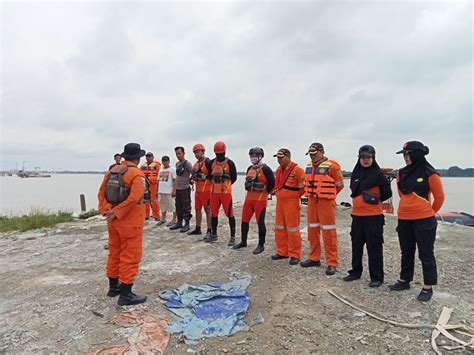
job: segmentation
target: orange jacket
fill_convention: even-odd
[[[369,203],[365,202],[362,195],[359,195],[352,199],[352,210],[351,214],[355,216],[372,216],[379,215],[383,214],[382,201],[374,205]],[[380,196],[380,188],[378,185],[367,190],[369,192]]]
[[[422,219],[434,216],[440,209],[444,201],[445,197],[440,176],[437,174],[432,174],[428,179],[429,192],[427,200],[413,192],[404,195],[398,188],[398,193],[400,197],[400,200],[397,214],[399,219],[406,220]],[[434,199],[433,204],[431,204],[431,194]],[[399,181],[399,174],[397,174],[397,181]]]
[[[284,170],[279,166],[276,171],[276,195],[277,199],[283,200],[288,199],[299,199],[304,193],[305,171],[300,167],[294,163],[294,168],[291,164]],[[286,181],[283,181],[286,169],[292,169],[287,178]]]
[[[128,171],[124,173],[123,180],[125,185],[130,188],[130,193],[127,199],[114,207],[108,202],[105,196],[105,190],[107,178],[110,173],[106,172],[98,193],[99,205],[99,211],[101,215],[112,209],[114,212],[116,217],[110,222],[117,226],[123,225],[126,226],[143,226],[145,218],[145,205],[140,203],[145,191],[145,179],[141,170],[129,161],[122,161],[120,164],[129,167]]]
[[[160,170],[161,166],[161,163],[157,161],[153,161],[152,163],[145,162],[141,167],[141,169],[143,172],[146,178],[149,180],[150,184],[157,184],[158,182],[158,174]]]
[[[315,197],[332,200],[336,199],[336,195],[344,188],[343,177],[340,166],[337,162],[326,159],[316,164],[312,163],[308,164],[305,171],[305,195],[309,197]]]

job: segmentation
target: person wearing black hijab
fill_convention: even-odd
[[[348,282],[360,279],[363,269],[363,263],[362,263],[364,244],[368,245],[367,246],[370,280],[369,287],[378,287],[384,282],[383,259],[383,232],[384,218],[382,206],[382,202],[391,197],[392,193],[389,180],[384,175],[375,158],[375,148],[369,145],[364,145],[359,150],[358,159],[351,175],[351,180],[350,184],[352,201],[352,222],[351,227],[352,257],[352,268],[349,273],[343,280]]]
[[[400,199],[398,210],[398,224],[397,229],[401,251],[401,269],[399,281],[389,286],[390,290],[397,291],[408,290],[414,274],[414,262],[416,247],[422,264],[423,276],[423,287],[417,299],[422,302],[428,302],[432,297],[433,293],[432,286],[437,284],[437,269],[434,251],[434,244],[436,236],[437,223],[435,215],[440,209],[444,201],[443,187],[439,175],[432,165],[428,163],[425,157],[429,152],[429,148],[419,141],[411,141],[404,144],[403,149],[397,152],[398,155],[402,153],[407,166],[399,170],[397,177],[397,182]]]

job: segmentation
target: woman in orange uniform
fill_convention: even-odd
[[[268,197],[269,192],[273,191],[274,185],[274,174],[270,167],[262,162],[264,155],[264,151],[261,147],[250,148],[249,155],[252,164],[247,170],[246,175],[245,188],[247,191],[242,213],[241,232],[241,242],[233,246],[234,249],[239,249],[247,246],[247,240],[249,229],[249,223],[254,213],[257,221],[258,227],[259,241],[257,246],[253,252],[255,255],[263,252],[265,243],[266,233],[265,217]]]
[[[383,232],[384,218],[382,206],[382,202],[391,197],[392,193],[389,180],[384,176],[383,172],[375,160],[375,149],[369,145],[364,145],[359,149],[358,160],[352,172],[350,185],[352,201],[352,223],[350,232],[352,245],[352,268],[349,272],[349,275],[342,279],[347,282],[360,279],[363,269],[362,259],[363,255],[364,243],[367,247],[370,279],[369,287],[378,287],[384,282],[383,259]]]
[[[440,209],[445,198],[440,176],[432,165],[428,163],[425,157],[429,152],[429,148],[418,141],[411,141],[404,144],[403,149],[396,153],[403,154],[406,166],[398,171],[397,178],[398,191],[400,198],[398,210],[398,224],[397,229],[402,256],[400,278],[396,283],[389,286],[390,290],[397,291],[410,289],[410,283],[413,279],[415,251],[418,246],[418,254],[421,261],[423,274],[423,287],[417,299],[422,302],[427,302],[432,298],[433,292],[432,286],[437,285],[437,269],[434,248],[437,226],[435,215]]]

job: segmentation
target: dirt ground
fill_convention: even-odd
[[[249,247],[236,252],[227,248],[228,226],[221,221],[219,242],[211,245],[202,242],[199,238],[168,231],[166,227],[156,227],[156,222],[148,222],[145,228],[143,255],[140,275],[136,278],[135,292],[148,294],[148,301],[143,307],[153,313],[172,319],[173,315],[165,309],[157,295],[159,291],[178,287],[184,283],[199,284],[214,281],[226,281],[234,274],[251,274],[252,282],[248,290],[252,303],[245,319],[248,325],[257,313],[261,313],[265,321],[231,337],[204,339],[192,347],[183,343],[178,336],[172,336],[166,353],[188,353],[196,351],[206,353],[382,353],[386,352],[427,353],[431,351],[429,329],[405,329],[375,320],[351,308],[328,294],[328,288],[349,299],[359,306],[394,321],[419,324],[435,324],[444,305],[455,308],[449,324],[474,324],[474,287],[472,280],[474,233],[472,228],[446,224],[439,225],[436,249],[439,273],[439,282],[432,301],[423,305],[415,299],[421,287],[421,267],[417,261],[415,281],[411,290],[399,293],[390,292],[386,285],[398,278],[400,255],[395,229],[396,219],[388,216],[385,228],[385,261],[386,283],[377,289],[369,288],[367,270],[360,281],[346,283],[341,280],[350,268],[350,209],[338,208],[338,228],[341,265],[336,276],[326,277],[324,267],[303,269],[299,266],[289,266],[287,261],[271,261],[270,256],[274,251],[273,230],[274,202],[270,202],[267,217],[268,234],[265,253],[257,256],[251,254],[257,239],[255,223],[251,224]],[[108,345],[124,343],[129,331],[114,324],[111,319],[118,311],[115,306],[116,300],[106,297],[107,285],[104,270],[107,252],[104,248],[107,242],[106,223],[97,217],[89,220],[63,224],[51,229],[21,233],[0,234],[0,275],[2,294],[0,308],[0,353],[35,352],[89,352]],[[303,255],[307,255],[308,243],[304,232]],[[440,338],[439,345],[453,345],[450,340]],[[305,220],[305,208],[303,208],[302,227]],[[236,210],[239,221],[240,206]]]

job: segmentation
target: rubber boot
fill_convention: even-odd
[[[107,296],[110,297],[115,297],[119,295],[120,291],[119,279],[117,278],[110,278],[109,276],[109,289],[107,293]]]
[[[138,304],[143,303],[147,300],[147,296],[141,295],[137,295],[135,294],[131,291],[133,284],[127,284],[121,283],[120,286],[120,295],[117,303],[119,306],[134,305]]]

